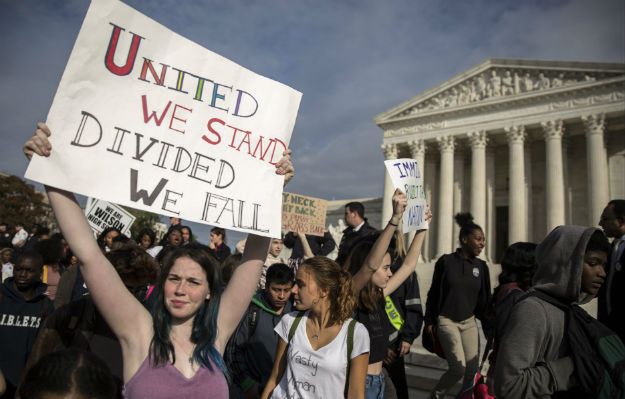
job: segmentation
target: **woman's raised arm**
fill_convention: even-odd
[[[133,296],[124,285],[118,274],[98,246],[84,214],[72,193],[52,187],[46,186],[46,190],[53,210],[62,233],[75,255],[82,261],[81,270],[92,297],[99,310],[113,331],[120,340],[123,346],[133,347],[143,343],[147,349],[152,335],[152,322],[150,314]],[[48,137],[51,133],[45,124],[39,123],[34,136],[24,144],[24,154],[30,159],[34,153],[41,156],[49,156],[52,150]]]
[[[393,214],[391,218],[380,235],[377,239],[359,271],[353,277],[353,289],[356,294],[363,289],[380,266],[392,239],[394,233],[401,219],[407,204],[407,199],[405,195],[400,189],[396,189],[392,198],[392,204]]]
[[[218,330],[216,342],[217,348],[222,354],[228,341],[247,309],[256,290],[267,255],[271,238],[250,234],[246,242],[242,262],[235,270],[222,296],[218,316],[217,324]],[[276,173],[285,176],[285,186],[295,173],[290,157],[291,151],[287,150],[282,158],[276,165]]]
[[[415,270],[419,258],[421,253],[421,249],[427,232],[427,229],[417,231],[411,243],[407,253],[401,266],[391,277],[383,291],[384,295],[387,296],[394,292]],[[425,220],[429,222],[431,218],[431,214],[428,207],[426,210],[426,215]]]

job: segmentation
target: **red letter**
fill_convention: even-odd
[[[144,61],[142,69],[140,75],[139,80],[150,82],[146,79],[148,68],[152,76],[155,81],[155,85],[164,86],[164,81],[168,67],[169,66],[161,63],[161,69],[160,76],[158,76],[152,64],[152,61],[144,57]]]
[[[111,23],[114,27],[105,58],[105,67],[114,74],[121,76],[127,75],[132,71],[140,43],[142,38],[134,33],[133,36],[130,48],[127,57],[126,64],[120,67],[115,64],[114,58],[120,34],[122,28]]]
[[[212,125],[214,122],[219,123],[222,125],[226,125],[224,121],[218,118],[213,118],[208,121],[207,126],[208,130],[218,138],[214,141],[212,141],[205,135],[202,136],[202,139],[210,144],[217,145],[221,140],[220,134],[217,131],[213,129]]]
[[[144,117],[144,123],[148,123],[153,117],[157,126],[160,126],[171,104],[170,100],[159,118],[156,115],[156,111],[152,111],[152,112],[148,117],[147,104],[147,99],[146,95],[141,95],[142,101],[142,105]]]

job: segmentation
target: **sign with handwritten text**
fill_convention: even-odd
[[[425,219],[425,211],[427,204],[420,168],[416,160],[403,158],[404,159],[385,160],[385,165],[394,187],[402,190],[407,195],[408,204],[403,216],[403,231],[406,232],[428,228],[428,223]]]
[[[317,236],[323,236],[325,231],[325,223],[326,217],[327,201],[322,199],[284,192],[283,196],[282,229],[285,233],[289,231],[302,233]]]
[[[275,174],[275,164],[288,146],[301,99],[300,93],[280,83],[259,75],[180,36],[121,2],[105,0],[93,0],[85,18],[48,115],[47,123],[51,130],[52,155],[48,158],[34,157],[26,173],[27,178],[52,186],[122,205],[188,220],[266,236],[280,236],[283,177]]]

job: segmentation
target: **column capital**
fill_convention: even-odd
[[[454,150],[455,146],[455,140],[454,136],[450,135],[446,136],[440,136],[436,137],[437,143],[438,141],[439,150],[442,152],[451,152]]]
[[[398,149],[396,144],[384,144],[380,146],[383,151],[386,160],[393,159],[397,159],[398,155]]]
[[[602,114],[595,114],[582,116],[581,118],[587,135],[592,134],[602,134],[604,131],[606,125],[605,120],[605,114],[601,113]]]
[[[518,143],[523,143],[527,137],[527,133],[525,131],[525,126],[521,125],[513,126],[504,128],[509,144]]]
[[[488,143],[488,137],[485,131],[481,130],[483,131],[475,131],[467,133],[467,136],[469,140],[472,149],[485,148],[487,143]]]
[[[408,143],[412,158],[416,158],[420,156],[424,156],[426,151],[426,147],[425,140],[421,139],[417,139],[409,142]]]
[[[561,139],[563,135],[564,131],[564,126],[562,120],[551,120],[553,121],[542,122],[541,125],[543,129],[543,132],[545,140],[556,139]]]

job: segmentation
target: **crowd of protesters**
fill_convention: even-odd
[[[446,359],[448,367],[430,393],[430,398],[444,398],[461,381],[460,398],[623,398],[625,394],[624,297],[625,200],[612,200],[605,208],[598,227],[558,226],[540,243],[514,243],[505,251],[497,286],[492,291],[489,266],[484,260],[485,234],[468,213],[455,215],[460,228],[457,251],[438,257],[423,312],[418,281],[420,254],[427,230],[418,230],[406,248],[400,226],[407,201],[405,194],[397,189],[392,198],[392,216],[380,232],[368,224],[362,203],[350,202],[345,207],[345,228],[335,260],[327,257],[337,246],[329,232],[320,238],[295,231],[272,239],[251,235],[231,251],[224,228],[214,227],[205,246],[179,218],[171,218],[169,230],[159,240],[151,229],[144,229],[132,238],[111,227],[95,237],[72,193],[47,186],[48,196],[61,232],[51,232],[43,226],[9,226],[0,222],[0,258],[3,284],[0,288],[0,398],[88,397],[93,398],[373,398],[408,399],[404,358],[420,335],[426,348]],[[26,157],[50,155],[49,129],[42,123],[24,147]],[[289,151],[276,165],[276,172],[289,181],[294,173]],[[599,322],[577,306],[599,297]],[[474,379],[488,357],[489,367],[481,397],[474,393],[483,380]],[[480,349],[480,326],[488,345]],[[283,257],[283,246],[292,250],[289,257]]]

